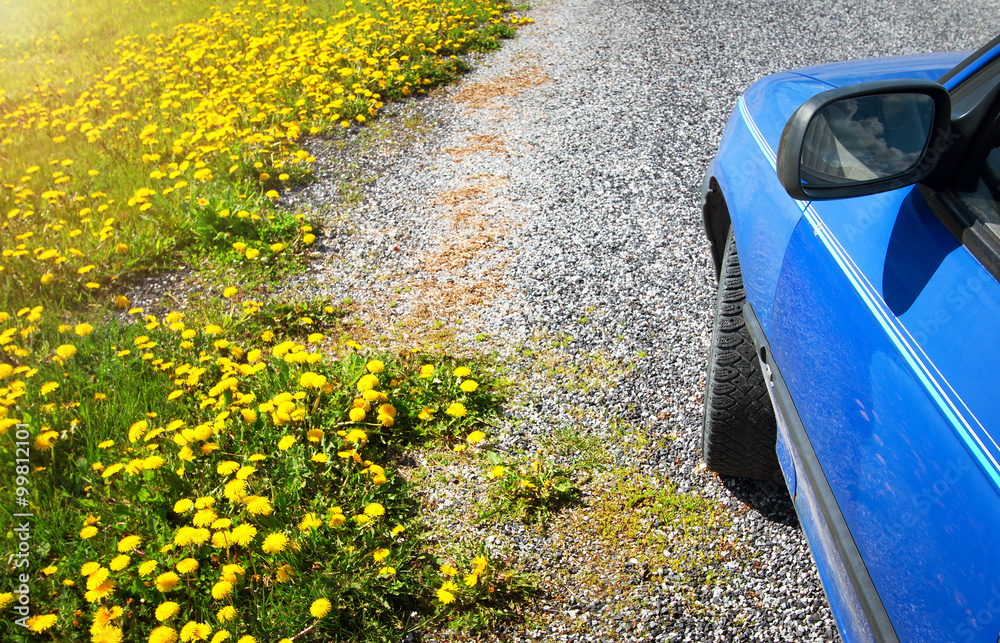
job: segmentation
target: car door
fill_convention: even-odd
[[[1000,344],[993,336],[1000,317],[1000,284],[930,207],[936,197],[918,187],[865,197],[808,203],[790,239],[783,259],[767,326],[772,362],[795,407],[789,424],[796,450],[797,495],[813,496],[830,531],[827,535],[806,532],[818,554],[840,556],[878,637],[908,641],[996,641],[1000,630],[1000,465],[1000,450],[993,438],[1000,424],[1000,406],[994,400]]]

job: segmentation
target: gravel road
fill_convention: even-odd
[[[525,621],[490,634],[503,640],[618,641],[835,641],[836,629],[790,500],[777,486],[718,479],[698,464],[703,382],[715,284],[700,223],[699,183],[739,93],[758,77],[789,68],[843,59],[977,47],[992,36],[998,2],[775,0],[541,0],[527,14],[535,20],[495,53],[473,60],[474,71],[459,84],[386,112],[381,124],[362,137],[364,153],[345,155],[335,139],[312,142],[321,180],[284,200],[324,217],[327,230],[311,273],[289,285],[289,293],[351,298],[354,317],[371,331],[370,343],[418,346],[444,340],[453,350],[492,354],[517,391],[506,407],[507,419],[489,435],[488,448],[512,457],[537,453],[587,475],[583,504],[559,512],[546,531],[500,517],[472,524],[486,490],[482,463],[473,457],[413,455],[426,483],[423,497],[434,531],[443,538],[478,540],[538,577],[545,595],[526,608]],[[658,503],[665,490],[709,516],[684,523]],[[446,632],[422,632],[423,641],[461,638]]]

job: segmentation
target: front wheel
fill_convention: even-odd
[[[730,230],[725,247],[718,287],[706,383],[702,447],[704,459],[709,469],[723,475],[765,480],[773,479],[780,470],[776,454],[776,421],[754,344],[745,323],[742,306],[745,299],[741,270],[733,234]]]

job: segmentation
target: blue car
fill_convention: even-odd
[[[739,100],[704,180],[704,222],[719,280],[706,386],[702,451],[708,468],[726,476],[785,480],[844,641],[947,641],[997,643],[1000,632],[1000,130],[1000,41],[999,37],[974,53],[944,53],[836,63],[776,74],[757,81]]]

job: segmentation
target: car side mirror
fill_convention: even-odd
[[[777,158],[777,171],[780,182],[792,198],[802,200],[834,199],[874,194],[915,184],[931,172],[948,143],[951,108],[949,92],[937,82],[921,80],[894,80],[865,83],[830,90],[816,95],[801,106],[788,121],[781,136]]]

